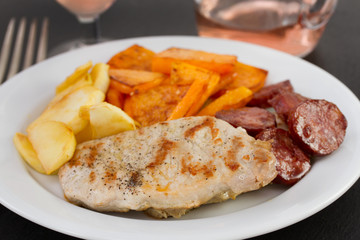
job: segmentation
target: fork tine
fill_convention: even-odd
[[[45,17],[43,20],[39,43],[37,55],[36,62],[37,63],[45,59],[47,54],[47,49],[48,33],[49,21],[48,17]]]
[[[33,19],[31,23],[29,33],[28,40],[27,42],[25,55],[22,69],[25,69],[32,65],[34,53],[35,51],[35,36],[37,25],[37,20],[35,19]]]
[[[12,18],[9,22],[6,32],[1,50],[0,65],[0,84],[4,81],[5,71],[9,57],[10,50],[11,48],[14,31],[15,23],[15,18]]]
[[[23,45],[24,35],[25,35],[26,19],[24,18],[23,17],[20,21],[20,23],[17,34],[16,38],[14,51],[11,63],[9,73],[8,71],[7,79],[11,77],[16,74],[19,68],[20,63],[21,53]]]

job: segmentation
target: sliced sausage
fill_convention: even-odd
[[[299,181],[309,171],[311,167],[309,158],[296,144],[292,139],[288,131],[282,129],[276,128],[267,129],[258,134],[255,138],[265,141],[271,140],[272,147],[272,151],[277,159],[276,168],[278,172],[278,176],[274,180],[274,182],[286,185],[292,185]]]
[[[229,123],[235,127],[242,127],[246,130],[249,135],[254,136],[263,130],[269,128],[276,127],[276,122],[275,115],[268,111],[264,109],[256,107],[245,107],[243,108],[226,110],[222,110],[216,113],[215,117],[224,120]]]
[[[344,140],[347,126],[347,121],[345,117],[336,105],[325,100],[316,100],[312,99],[306,101],[301,104],[289,114],[288,123],[289,131],[296,142],[307,152],[314,155],[321,156],[329,154],[336,150]]]
[[[284,91],[280,90],[274,97],[269,100],[268,101],[268,102],[272,108],[273,107],[276,112],[280,118],[281,117],[286,123],[289,113],[300,104],[305,101],[309,99],[299,94],[292,91]]]
[[[261,107],[263,108],[270,107],[270,105],[268,101],[281,91],[287,92],[288,91],[293,91],[293,87],[288,79],[279,83],[270,85],[262,88],[262,89],[255,93],[254,94],[252,99],[248,104],[248,106],[252,106]]]

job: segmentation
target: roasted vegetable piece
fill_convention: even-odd
[[[203,115],[207,115],[214,116],[218,111],[223,110],[238,108],[245,106],[251,99],[253,94],[252,95],[252,91],[245,87],[239,87],[239,88],[232,90],[227,91],[226,93],[212,102],[201,110],[198,114],[199,116]]]
[[[142,93],[136,93],[130,96],[125,99],[124,107],[124,111],[137,121],[143,126],[147,126],[158,122],[167,120],[177,105],[183,98],[187,92],[190,86],[165,85],[161,85]]]
[[[70,127],[65,124],[61,122],[53,121],[44,121],[37,124],[33,127],[28,130],[28,137],[46,173],[46,174],[50,174],[57,170],[62,165],[69,160],[70,160],[75,151],[76,145],[76,140],[73,132]]]
[[[182,62],[173,62],[170,77],[170,82],[171,84],[184,85],[190,85],[197,79],[202,79],[208,82],[212,75],[220,75],[212,71],[186,63]]]
[[[195,50],[176,48],[170,48],[166,50],[157,54],[153,57],[152,64],[152,71],[170,74],[172,67],[172,62],[184,62],[216,72],[220,74],[225,74],[233,71],[236,61],[236,56],[228,55],[224,55]]]
[[[258,90],[264,86],[268,72],[266,70],[258,68],[238,62],[236,62],[235,66],[234,71],[225,75],[221,77],[219,85],[219,89],[227,89],[225,90],[234,89],[243,86],[248,88],[254,92],[258,91]]]
[[[44,121],[48,121],[50,120],[62,122],[71,128],[76,135],[80,131],[88,124],[84,120],[79,117],[79,111],[80,107],[86,105],[90,105],[104,101],[105,95],[102,91],[92,86],[84,86],[73,91],[66,95],[55,103],[50,106],[33,122],[28,126],[27,130]]]
[[[180,118],[185,116],[188,111],[193,104],[199,101],[199,100],[206,89],[207,85],[207,81],[203,79],[199,78],[192,83],[192,84],[184,97],[177,105],[171,115],[167,120],[172,120]]]
[[[134,120],[124,112],[124,111],[117,107],[105,102],[101,102],[90,106],[85,106],[81,107],[79,114],[82,118],[88,121],[90,128],[86,128],[92,132],[87,135],[92,137],[86,140],[96,139],[104,137],[119,133],[125,131],[132,130],[136,129]]]
[[[96,63],[90,73],[91,78],[93,82],[94,87],[95,87],[104,92],[105,93],[107,92],[109,85],[109,81],[110,81],[108,72],[109,70],[109,65],[102,63]]]
[[[181,62],[182,63],[173,63],[170,78],[170,84],[185,85],[189,85],[197,81],[202,81],[203,83],[198,82],[197,86],[192,86],[182,102],[183,103],[179,103],[179,108],[184,102],[188,103],[185,105],[187,106],[186,111],[184,116],[192,116],[196,114],[200,109],[209,97],[212,94],[218,83],[220,78],[219,74],[205,69]],[[196,90],[191,88],[199,88],[204,88]],[[196,93],[201,95],[197,95],[192,91],[196,91]],[[191,99],[191,107],[189,103]],[[183,110],[184,113],[184,107]]]
[[[110,82],[109,89],[115,89],[120,92],[124,94],[129,94],[133,92],[134,90],[133,88],[116,80],[112,79],[110,79]]]
[[[81,66],[80,66],[69,76],[60,84],[56,87],[56,94],[58,94],[70,86],[74,84],[78,81],[84,78],[88,73],[92,66],[92,62],[90,61],[85,64]]]
[[[110,66],[110,68],[125,69],[129,69],[142,70],[150,71],[151,69],[152,57],[156,54],[150,50],[136,44],[118,53],[111,58],[108,62]]]
[[[157,73],[146,71],[139,70],[117,69],[110,69],[109,74],[112,80],[115,80],[121,84],[117,84],[111,83],[112,87],[114,87],[123,93],[128,94],[132,93],[136,91],[145,91],[156,86],[161,84],[163,80],[165,80],[167,76],[161,73]],[[113,85],[121,86],[122,87],[117,87]]]
[[[212,74],[209,79],[205,91],[201,95],[199,100],[194,102],[192,106],[190,108],[188,112],[185,116],[193,116],[197,114],[201,108],[212,94],[213,94],[218,83],[220,78],[218,74]]]
[[[123,108],[124,102],[124,95],[120,92],[113,88],[109,88],[106,95],[106,101],[111,104],[120,108]]]
[[[20,133],[16,133],[13,138],[14,144],[19,153],[26,162],[34,169],[40,173],[45,174],[45,171],[34,149],[27,136],[25,135]]]

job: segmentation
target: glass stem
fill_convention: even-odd
[[[95,43],[99,43],[101,40],[101,35],[100,22],[99,17],[100,16],[96,17],[94,22],[93,23],[94,39]]]

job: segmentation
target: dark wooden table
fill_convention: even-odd
[[[158,35],[197,35],[192,0],[118,0],[111,9],[101,16],[102,37],[110,39],[118,39],[141,36]],[[355,0],[339,1],[337,9],[315,51],[304,59],[324,69],[339,79],[353,91],[358,98],[360,97],[360,13],[360,1]],[[360,239],[360,181],[357,181],[349,191],[328,207],[314,215],[298,223],[280,230],[253,239],[355,239]],[[82,28],[74,17],[54,1],[34,0],[29,1],[23,0],[0,1],[0,41],[2,41],[6,27],[10,18],[25,16],[29,18],[46,16],[50,17],[49,51],[59,44],[91,33],[91,26]],[[0,205],[0,240],[13,239],[74,239],[74,238],[48,229],[31,222],[14,213]],[[339,174],[344,174],[339,168]]]

